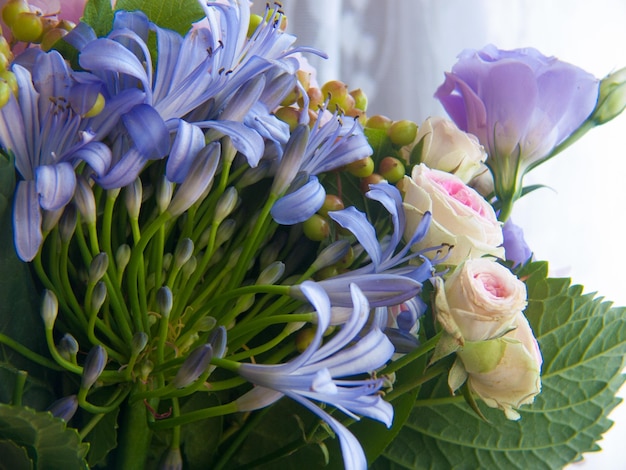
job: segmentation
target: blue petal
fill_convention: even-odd
[[[382,260],[392,256],[403,234],[405,225],[405,218],[402,206],[402,197],[398,189],[394,186],[387,183],[381,183],[370,186],[369,191],[365,194],[368,198],[380,202],[391,215],[394,229],[391,241],[382,256]]]
[[[76,177],[73,166],[69,163],[63,162],[55,165],[44,165],[40,166],[35,170],[36,176],[36,187],[41,207],[47,210],[55,211],[67,205],[73,196],[76,183]]]
[[[35,181],[20,181],[17,186],[15,194],[13,220],[14,241],[17,254],[24,261],[29,262],[36,256],[43,239],[41,231],[41,222],[42,216],[37,194]]]
[[[98,177],[103,176],[108,170],[111,164],[112,157],[111,152],[108,146],[101,142],[96,142],[92,141],[83,146],[72,154],[72,159],[86,161],[94,171]]]
[[[176,183],[180,183],[185,179],[197,153],[205,146],[204,134],[200,128],[181,119],[179,122],[177,133],[167,160],[166,173],[168,180]]]
[[[109,171],[106,175],[96,178],[96,182],[105,189],[112,189],[124,187],[132,183],[137,177],[139,173],[143,168],[146,162],[144,156],[135,148],[130,148],[122,157]]]
[[[168,153],[170,145],[169,133],[165,123],[159,114],[153,107],[146,104],[139,104],[121,117],[126,128],[133,140],[135,146],[146,159],[159,159],[164,157]]]
[[[368,220],[366,215],[352,206],[340,211],[329,212],[329,216],[343,227],[352,232],[359,242],[369,255],[375,267],[378,267],[382,260],[382,253],[376,232],[374,228]]]
[[[93,29],[87,23],[81,22],[66,35],[63,40],[71,45],[75,48],[80,52],[86,45],[93,41],[97,40],[97,37]]]
[[[271,210],[271,215],[277,223],[284,225],[292,225],[307,220],[321,208],[324,202],[326,194],[324,189],[315,176],[310,176],[308,182],[296,190],[285,195],[275,202]]]
[[[166,96],[170,89],[174,86],[173,77],[176,70],[179,53],[183,39],[178,33],[154,26],[157,37],[157,49],[158,53],[157,60],[157,70],[154,83],[154,100],[157,101]]]
[[[209,128],[214,129],[225,135],[229,136],[235,148],[246,157],[249,166],[253,167],[257,166],[263,154],[265,146],[262,137],[255,131],[246,126],[242,122],[228,121],[204,121],[194,123],[203,128]]]

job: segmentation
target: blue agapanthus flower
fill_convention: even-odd
[[[31,261],[37,254],[43,239],[41,228],[42,210],[59,211],[67,205],[73,196],[76,185],[75,166],[82,161],[87,162],[95,178],[105,177],[109,170],[111,162],[111,153],[108,147],[99,141],[113,126],[118,119],[133,103],[133,95],[120,95],[115,99],[107,101],[103,111],[94,117],[85,117],[96,102],[101,89],[100,84],[87,74],[74,74],[57,51],[46,53],[36,49],[32,49],[20,56],[22,65],[15,63],[12,68],[18,84],[18,96],[12,96],[0,112],[0,145],[3,150],[14,154],[16,167],[21,177],[17,185],[14,203],[13,223],[15,244],[18,255],[23,261]]]
[[[339,438],[346,469],[366,469],[367,462],[360,443],[340,422],[316,405],[313,401],[328,403],[355,419],[360,415],[375,419],[390,427],[393,419],[393,407],[383,400],[378,392],[384,383],[382,378],[356,379],[352,380],[344,378],[372,372],[386,363],[394,353],[394,347],[379,328],[373,328],[361,338],[354,342],[362,331],[368,319],[370,310],[367,299],[356,285],[351,285],[349,289],[353,304],[353,313],[343,327],[327,342],[322,344],[323,335],[331,322],[331,308],[330,301],[324,290],[316,283],[309,281],[302,284],[302,291],[317,313],[317,328],[314,338],[303,353],[288,363],[276,365],[242,364],[238,374],[257,386],[236,401],[240,411],[250,411],[267,406],[285,395],[302,404],[329,424]]]
[[[274,107],[294,86],[298,62],[289,56],[298,50],[292,48],[295,37],[280,30],[274,17],[262,25],[248,39],[249,8],[234,0],[227,5],[219,3],[203,4],[207,18],[207,25],[192,29],[183,37],[177,32],[158,27],[141,12],[117,11],[112,30],[106,38],[97,38],[89,26],[80,24],[66,39],[80,50],[79,62],[82,67],[101,78],[111,94],[128,89],[141,90],[144,95],[145,119],[150,119],[150,132],[139,133],[131,132],[119,156],[115,156],[115,166],[107,179],[98,181],[104,186],[132,181],[128,170],[144,164],[147,159],[164,157],[170,149],[170,134],[175,134],[166,171],[169,181],[180,182],[184,180],[195,157],[207,140],[215,140],[225,135],[229,136],[235,149],[245,155],[250,166],[256,166],[264,153],[264,138],[284,145],[289,135],[288,126],[270,113]],[[148,46],[149,32],[156,32],[157,54],[154,58]],[[205,138],[204,133],[208,128],[210,133]]]

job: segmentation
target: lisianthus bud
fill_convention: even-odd
[[[58,300],[56,296],[53,292],[49,290],[45,290],[43,298],[41,313],[44,323],[46,329],[53,329],[55,321],[58,314]]]
[[[626,68],[623,68],[602,79],[600,83],[598,101],[595,109],[589,118],[598,124],[603,124],[618,116],[626,107]]]
[[[62,398],[54,402],[47,410],[54,416],[63,420],[67,422],[72,418],[77,410],[78,406],[78,401],[76,395],[71,395]]]
[[[212,356],[212,346],[209,344],[204,344],[191,352],[180,368],[172,382],[172,385],[177,388],[182,388],[187,386],[194,382],[204,372],[205,372],[210,363]]]
[[[89,390],[97,380],[105,368],[107,360],[107,351],[101,346],[96,344],[89,352],[85,360],[83,374],[81,382],[81,388]]]

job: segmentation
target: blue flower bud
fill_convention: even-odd
[[[91,224],[95,223],[96,219],[96,205],[94,195],[91,187],[86,179],[81,175],[77,175],[77,182],[74,197],[74,202],[84,222]]]
[[[350,248],[350,243],[346,240],[339,240],[332,243],[323,249],[313,263],[312,267],[317,271],[324,268],[335,264],[342,260],[348,253]]]
[[[213,219],[214,223],[219,224],[235,209],[239,200],[237,190],[232,186],[227,188],[220,198],[218,199]]]
[[[130,259],[132,252],[130,246],[126,244],[122,244],[117,248],[115,255],[118,271],[122,272],[126,267]]]
[[[58,225],[59,229],[60,238],[63,243],[68,243],[72,237],[74,233],[76,226],[77,216],[75,207],[72,205],[67,205],[64,209],[63,215],[62,215]]]
[[[275,284],[283,275],[285,271],[285,264],[279,261],[275,261],[265,268],[259,275],[256,282],[257,285],[268,285]]]
[[[211,344],[204,344],[191,352],[180,368],[172,382],[172,385],[177,388],[182,388],[187,386],[194,382],[204,372],[205,372],[210,363],[212,356],[212,348]]]
[[[280,164],[274,179],[271,190],[271,194],[275,196],[280,196],[285,193],[294,179],[300,169],[305,150],[309,139],[309,128],[305,125],[298,125],[291,135],[286,147]]]
[[[76,357],[79,347],[77,340],[70,334],[66,333],[61,339],[57,345],[57,349],[60,355],[64,358],[69,361]]]
[[[76,395],[69,395],[71,396],[64,397],[54,402],[48,409],[48,410],[53,416],[61,419],[67,422],[72,418],[77,410],[78,406],[78,401]]]
[[[107,360],[107,351],[100,345],[95,345],[89,352],[85,360],[83,370],[83,374],[81,382],[81,388],[89,390],[97,380],[105,368]]]
[[[145,332],[138,332],[133,336],[131,344],[131,353],[134,355],[138,355],[143,351],[147,344],[149,337]]]
[[[168,317],[172,309],[173,303],[173,296],[171,291],[169,287],[165,286],[160,288],[157,292],[156,300],[159,309],[159,313],[164,317]]]
[[[178,244],[174,253],[174,264],[176,269],[180,269],[191,257],[193,254],[194,249],[194,245],[193,241],[189,238],[185,238],[180,240]]]
[[[164,176],[162,176],[157,187],[156,196],[157,206],[160,214],[166,211],[172,200],[173,188],[173,184]],[[180,215],[178,214],[172,214],[175,215]]]
[[[129,185],[125,187],[124,193],[126,206],[130,219],[138,219],[143,196],[143,188],[142,183],[140,178],[136,178],[134,182]]]
[[[222,358],[226,352],[227,340],[227,332],[225,326],[220,326],[212,332],[209,338],[209,342],[213,349],[213,357],[218,358]]]
[[[159,466],[159,470],[182,470],[183,466],[183,462],[181,453],[179,448],[169,448],[165,454]]]

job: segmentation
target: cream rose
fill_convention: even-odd
[[[501,335],[512,328],[517,314],[523,311],[526,305],[527,294],[525,284],[521,281],[506,267],[490,259],[482,258],[467,260],[454,271],[445,282],[443,287],[450,316],[466,341],[477,341],[490,339]]]
[[[454,174],[461,179],[464,183],[468,183],[481,169],[481,163],[485,161],[487,156],[483,147],[475,136],[459,129],[454,122],[441,117],[429,117],[420,125],[415,141],[420,162],[431,168]]]
[[[429,169],[424,163],[414,167],[411,178],[405,177],[397,185],[403,194],[406,219],[405,236],[411,236],[425,213],[429,210],[433,216],[429,231],[423,239],[411,248],[417,250],[445,244],[454,246],[446,262],[456,266],[468,258],[478,258],[484,255],[490,255],[503,258],[504,254],[502,246],[503,238],[501,226],[491,205],[477,192],[463,183],[459,178],[443,171]]]
[[[458,355],[468,375],[468,384],[471,390],[479,396],[489,407],[502,409],[508,419],[517,420],[520,416],[516,409],[522,405],[532,403],[535,397],[541,390],[540,372],[542,361],[540,350],[527,319],[521,311],[515,315],[513,326],[516,328],[500,338],[476,343],[467,343],[464,348],[458,351]]]

